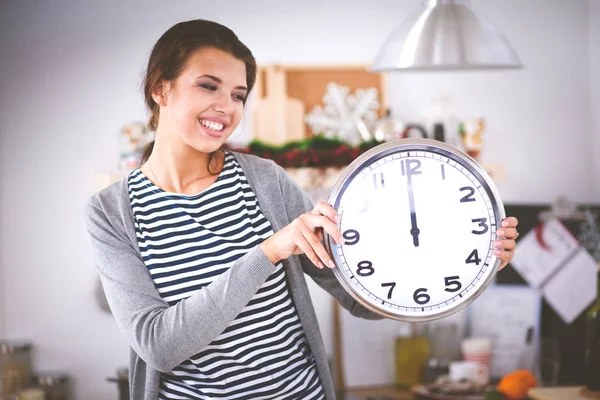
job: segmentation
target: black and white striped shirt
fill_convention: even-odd
[[[272,227],[262,214],[255,195],[249,185],[241,168],[231,153],[226,153],[225,165],[216,182],[199,194],[191,196],[163,191],[146,178],[139,168],[130,173],[128,184],[139,248],[160,295],[171,306],[207,286],[221,274],[228,270],[235,261],[272,234]],[[284,269],[279,262],[275,271],[265,282],[252,299],[229,326],[203,350],[162,376],[159,399],[324,399],[324,394],[316,366],[286,284]]]

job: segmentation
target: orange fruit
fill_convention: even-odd
[[[523,399],[527,398],[527,391],[531,388],[537,386],[537,380],[531,371],[527,370],[517,370],[504,376],[498,384],[496,389],[510,399]]]

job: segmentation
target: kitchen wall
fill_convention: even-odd
[[[116,398],[116,388],[104,380],[127,362],[127,345],[110,316],[99,309],[93,295],[96,276],[82,215],[87,198],[95,191],[96,173],[116,168],[119,130],[126,122],[146,118],[139,88],[145,63],[154,42],[169,27],[178,21],[195,18],[213,19],[232,27],[253,51],[260,63],[367,63],[374,58],[378,48],[393,28],[421,2],[417,0],[381,0],[370,2],[351,0],[286,2],[267,0],[214,2],[186,0],[174,3],[152,0],[142,2],[42,0],[0,2],[0,337],[32,340],[36,346],[35,363],[41,370],[63,370],[75,377],[78,397],[85,400]],[[505,202],[549,202],[562,193],[580,202],[600,201],[600,79],[596,71],[600,70],[600,8],[598,0],[472,0],[472,4],[500,27],[522,58],[525,69],[516,71],[445,74],[392,74],[389,78],[390,103],[395,115],[408,121],[420,118],[430,110],[433,97],[448,94],[460,115],[487,118],[485,162],[505,164],[506,178],[497,185]],[[332,351],[330,300],[320,290],[311,287],[328,351]]]
[[[592,137],[592,143],[593,153],[592,158],[593,162],[592,166],[594,175],[593,184],[594,189],[592,194],[594,200],[600,201],[600,157],[598,152],[600,151],[600,55],[600,1],[592,0],[590,3],[590,21],[589,25],[590,31],[590,77],[591,95]]]

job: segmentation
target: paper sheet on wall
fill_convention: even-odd
[[[547,301],[565,322],[569,324],[583,312],[596,297],[596,285],[597,263],[589,253],[580,245],[578,241],[558,219],[552,219],[544,224],[542,229],[536,228],[526,235],[518,244],[512,265],[530,285],[538,289]]]
[[[480,297],[475,300],[470,306],[470,315],[471,335],[475,337],[480,336],[491,338],[493,345],[490,368],[490,372],[493,377],[500,377],[517,369],[520,358],[524,348],[528,329],[533,327],[533,345],[537,346],[540,328],[541,297],[537,290],[527,286],[515,285],[494,285],[487,288]]]
[[[579,242],[577,240],[559,220],[553,219],[547,222],[540,228],[533,229],[524,237],[519,242],[515,252],[514,258],[511,264],[531,286],[538,288],[544,285],[547,280],[573,255],[579,246]]]
[[[566,264],[553,276],[543,288],[543,295],[546,300],[561,317],[565,322],[569,324],[575,320],[590,304],[597,297],[597,278],[598,264],[590,254],[581,246],[576,254],[566,262]]]

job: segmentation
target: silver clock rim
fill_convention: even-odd
[[[378,159],[383,158],[392,153],[403,150],[428,151],[434,150],[450,153],[452,159],[464,165],[466,163],[470,170],[477,173],[485,185],[485,189],[489,196],[495,214],[498,218],[498,223],[505,218],[505,209],[496,187],[488,173],[475,159],[459,149],[446,143],[431,139],[417,138],[399,139],[381,144],[365,152],[348,165],[337,180],[330,192],[327,203],[337,210],[340,195],[349,184],[349,179],[365,166]],[[449,316],[465,308],[478,298],[494,279],[501,261],[497,257],[490,272],[479,288],[472,293],[470,297],[457,306],[451,307],[433,315],[410,315],[391,313],[383,309],[376,307],[358,295],[347,282],[344,275],[340,271],[332,248],[336,245],[331,236],[325,233],[325,246],[328,253],[337,265],[333,270],[334,275],[342,286],[359,304],[372,311],[387,318],[407,322],[422,322],[435,320]]]

